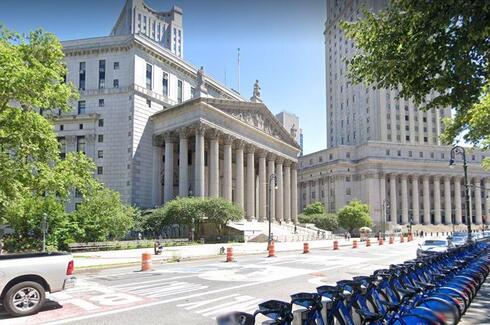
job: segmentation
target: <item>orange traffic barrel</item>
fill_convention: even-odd
[[[232,247],[228,247],[226,253],[226,262],[233,262],[233,249]]]
[[[353,240],[353,244],[352,247],[353,249],[358,248],[358,245],[357,240]]]
[[[371,245],[370,240],[368,237],[366,240],[366,247],[370,247]]]
[[[400,238],[400,243],[404,243],[404,240],[403,233]]]
[[[393,236],[390,236],[389,239],[389,244],[393,244],[394,243],[394,239]]]
[[[309,253],[309,243],[305,242],[303,245],[303,253],[305,254]]]
[[[270,245],[268,247],[268,257],[275,257],[275,248],[274,244],[275,246],[273,239],[270,243]]]
[[[142,260],[141,271],[148,271],[152,269],[152,257],[151,253],[146,252],[142,254]]]
[[[338,242],[336,239],[334,242],[333,240],[333,250],[338,250],[339,249]]]
[[[378,243],[380,246],[383,245],[384,242],[382,238],[380,238],[378,242]]]

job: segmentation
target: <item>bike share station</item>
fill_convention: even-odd
[[[338,281],[335,286],[325,285],[318,287],[314,293],[305,292],[292,294],[290,302],[271,300],[260,303],[254,315],[237,311],[218,317],[218,325],[254,325],[259,317],[268,319],[256,324],[269,325],[317,325],[398,324],[402,325],[421,324],[457,324],[466,311],[490,272],[490,245],[485,242],[474,242],[469,239],[467,244],[443,253],[435,253],[399,264],[390,265],[389,268],[376,270],[372,275],[355,277],[351,280]]]

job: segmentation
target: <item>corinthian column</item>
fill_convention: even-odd
[[[445,224],[452,224],[453,220],[452,221],[452,216],[451,195],[451,191],[450,180],[451,182],[450,176],[445,176],[444,179],[444,191],[445,205],[444,203],[445,209],[444,207],[445,213]]]
[[[390,174],[390,212],[391,220],[396,222],[397,223],[398,223],[397,206],[397,199],[396,178],[396,174]]]
[[[474,187],[475,205],[475,223],[478,224],[482,224],[482,211],[481,190],[481,185],[480,178],[476,176],[473,180]]]
[[[284,165],[284,171],[283,169],[284,177],[284,199],[283,203],[284,207],[284,218],[285,222],[290,222],[291,220],[291,180],[290,178],[291,174],[290,165],[291,167],[291,162],[289,161],[285,161],[283,167]]]
[[[276,220],[279,221],[283,221],[284,219],[283,208],[283,198],[284,200],[283,193],[283,187],[284,189],[283,180],[283,158],[277,158],[276,161],[276,169],[277,185],[278,189],[276,195]]]
[[[173,173],[174,165],[174,144],[176,141],[172,133],[168,132],[164,134],[165,148],[165,152],[164,175],[164,203],[165,203],[173,199],[173,181],[174,171]]]
[[[455,224],[459,224],[458,225],[462,223],[462,204],[461,183],[461,178],[459,177],[454,177],[454,191],[455,211]]]
[[[440,211],[441,206],[441,202],[440,181],[440,177],[436,175],[436,176],[433,177],[434,183],[434,224],[437,225],[441,224],[441,209]]]
[[[179,137],[180,141],[179,146],[179,197],[187,197],[189,188],[188,175],[188,137],[189,133],[187,128],[182,128],[184,129],[179,130]]]
[[[416,175],[412,175],[412,207],[413,223],[415,224],[419,224],[420,222],[419,200],[419,185],[418,176]]]
[[[402,217],[402,224],[408,224],[408,190],[407,179],[407,175],[403,174],[401,176],[401,192],[402,190],[401,197]]]
[[[210,151],[209,174],[209,197],[219,197],[219,141],[218,136],[219,138],[219,131],[212,129],[214,130],[210,130]]]
[[[152,206],[160,206],[162,202],[161,189],[162,185],[161,180],[162,180],[161,176],[161,172],[163,153],[163,138],[155,136],[153,138],[153,175]]]
[[[429,180],[429,176],[424,174],[423,179],[423,205],[424,213],[423,224],[430,224],[430,201]]]
[[[271,221],[275,221],[275,194],[276,190],[275,189],[274,184],[270,184],[269,181],[272,174],[275,174],[275,156],[272,154],[268,154],[267,159],[267,183],[268,188],[267,195],[270,196],[268,201],[270,205],[268,212],[270,215]],[[270,185],[272,185],[272,188],[269,188]]]
[[[240,140],[236,142],[236,147],[235,151],[236,161],[235,165],[236,167],[236,187],[235,202],[240,208],[244,209],[244,145],[243,141]]]
[[[266,199],[267,182],[266,179],[266,152],[262,150],[258,151],[259,163],[259,221],[265,221],[267,216],[266,211],[267,204]]]
[[[249,145],[247,148],[247,184],[246,182],[247,194],[246,215],[248,220],[252,220],[255,216],[255,157],[255,147]]]
[[[294,163],[291,166],[291,220],[296,224],[298,221],[297,217],[298,211],[298,199],[297,192],[298,188],[297,179],[297,165],[298,164]]]
[[[205,146],[204,142],[205,126],[201,124],[196,127],[195,132],[196,132],[195,137],[195,182],[195,196],[199,197],[203,197],[205,194]]]
[[[231,202],[232,200],[232,148],[233,138],[227,134],[224,138],[224,144],[223,149],[224,153],[223,174],[224,174],[223,187],[223,197],[227,200]]]

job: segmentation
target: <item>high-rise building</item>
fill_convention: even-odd
[[[302,130],[300,127],[299,121],[299,117],[294,114],[287,112],[283,111],[275,115],[275,116],[279,121],[283,127],[291,133],[295,139],[298,144],[300,145],[301,149],[300,155],[302,155],[303,151],[303,137]]]
[[[299,210],[311,202],[322,201],[330,212],[336,212],[351,200],[358,199],[369,204],[372,218],[378,226],[385,223],[389,226],[413,224],[456,225],[463,224],[469,216],[475,224],[490,223],[490,175],[481,168],[480,163],[489,153],[467,150],[470,189],[472,194],[470,216],[466,214],[462,168],[448,169],[448,163],[451,147],[441,145],[439,139],[443,129],[442,118],[451,114],[450,108],[434,109],[426,112],[419,110],[412,101],[399,98],[397,89],[377,89],[372,86],[352,84],[348,78],[346,60],[352,57],[356,50],[355,44],[345,36],[340,27],[341,20],[354,21],[362,16],[362,7],[376,12],[386,7],[388,0],[326,0],[327,18],[325,25],[326,99],[326,124],[327,149],[300,157],[299,186]]]

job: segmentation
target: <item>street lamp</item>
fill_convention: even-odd
[[[268,246],[269,248],[272,241],[271,223],[272,223],[271,217],[272,215],[272,203],[271,205],[272,199],[272,191],[278,189],[277,182],[277,178],[275,174],[271,174],[268,181],[269,185],[269,194],[268,215],[269,213],[268,220]]]
[[[465,186],[465,195],[466,215],[466,219],[468,236],[467,241],[470,242],[472,236],[471,221],[472,223],[471,216],[471,211],[470,200],[469,187],[467,173],[467,163],[465,151],[464,147],[458,146],[454,146],[451,150],[450,154],[449,167],[454,169],[455,165],[455,157],[457,154],[462,155],[463,161],[464,178]]]

